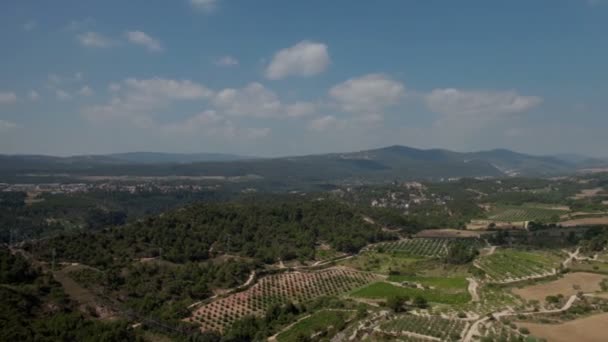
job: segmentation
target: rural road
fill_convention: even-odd
[[[477,302],[480,300],[477,290],[479,286],[479,285],[476,279],[472,278],[467,278],[467,279],[469,282],[468,286],[468,290],[472,298],[472,301]]]
[[[571,308],[571,307],[578,297],[576,295],[572,295],[565,304],[562,308],[550,310],[542,310],[530,312],[520,312],[502,311],[490,314],[490,315],[478,320],[473,323],[464,338],[462,342],[472,342],[475,335],[479,335],[479,325],[490,319],[490,316],[497,320],[503,317],[513,316],[520,315],[529,315],[542,314],[557,313],[565,311]]]

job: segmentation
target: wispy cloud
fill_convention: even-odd
[[[0,131],[7,131],[11,129],[16,128],[17,126],[15,123],[8,121],[0,119]]]
[[[157,52],[164,51],[161,42],[157,39],[154,38],[142,31],[126,31],[125,35],[128,41],[133,44],[145,47],[149,51],[153,52]]]
[[[222,67],[232,67],[237,66],[239,65],[239,61],[235,57],[227,55],[220,58],[215,61],[215,65]]]
[[[117,45],[115,41],[99,33],[91,31],[76,35],[80,45],[91,48],[108,48]]]
[[[195,8],[207,13],[211,13],[217,9],[218,1],[219,0],[189,0],[190,4]]]
[[[14,92],[10,91],[12,92],[0,92],[0,104],[11,104],[17,102],[17,96]]]
[[[544,100],[536,96],[526,96],[520,95],[515,91],[468,90],[464,90],[452,88],[446,88],[442,89],[435,89],[425,97],[426,103],[431,110],[437,113],[448,115],[470,116],[487,115],[518,113],[526,111],[541,104]]]
[[[23,24],[23,29],[26,31],[31,31],[37,28],[38,24],[35,20],[29,20]]]

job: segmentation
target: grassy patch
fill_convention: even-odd
[[[396,296],[406,296],[412,298],[418,297],[419,296],[424,298],[429,302],[447,304],[462,304],[472,300],[468,292],[456,293],[449,293],[439,290],[425,290],[414,288],[397,286],[384,282],[376,282],[355,291],[350,294],[355,297],[374,299],[385,299]]]
[[[479,264],[491,279],[497,281],[502,281],[510,279],[515,279],[542,274],[550,272],[559,265],[560,261],[557,256],[549,253],[537,252],[531,252],[507,249],[498,251],[494,254],[484,257],[479,260]]]
[[[454,290],[466,290],[468,286],[468,282],[466,278],[460,277],[453,278],[439,277],[427,277],[404,275],[391,275],[387,280],[394,282],[408,282],[419,283],[426,287],[431,287],[439,289]]]
[[[608,263],[595,261],[582,261],[580,262],[576,262],[571,265],[570,268],[573,271],[581,271],[597,273],[608,274]]]
[[[351,318],[354,312],[324,310],[317,312],[310,316],[296,323],[290,328],[277,336],[277,341],[296,341],[298,336],[304,335],[308,337],[320,331],[325,331],[332,330],[336,332],[340,330],[344,327],[345,322]]]
[[[487,218],[491,220],[503,222],[541,221],[552,221],[567,212],[566,210],[551,209],[537,205],[517,206],[510,206],[502,205],[494,208],[487,214]]]
[[[368,252],[347,260],[340,262],[340,264],[364,271],[387,274],[393,271],[397,271],[401,273],[410,273],[420,268],[420,263],[424,263],[425,259],[403,255],[404,254],[394,253],[389,254],[385,253]]]

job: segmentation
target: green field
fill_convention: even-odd
[[[462,304],[471,300],[470,294],[467,292],[449,293],[447,291],[437,290],[423,290],[418,288],[397,286],[386,282],[377,282],[366,286],[351,293],[351,296],[372,299],[385,299],[396,296],[406,296],[412,299],[416,297],[424,297],[428,302],[446,304]]]
[[[340,311],[322,310],[324,311],[319,311],[304,319],[296,323],[290,328],[277,336],[277,341],[297,341],[298,336],[304,336],[308,337],[320,331],[327,331],[332,329],[337,330],[342,328],[346,322],[353,316],[354,312],[344,311]]]
[[[388,254],[384,253],[368,252],[340,262],[339,264],[357,269],[363,271],[380,273],[384,274],[388,274],[391,270],[404,272],[418,269],[420,268],[419,264],[424,263],[426,259],[416,257],[412,257],[400,254]]]
[[[408,256],[419,257],[429,257],[434,258],[446,256],[450,245],[456,242],[466,243],[474,247],[480,247],[483,243],[481,240],[473,238],[466,239],[462,238],[457,239],[453,238],[413,238],[415,239],[402,240],[383,243],[378,244],[373,247],[373,250],[385,253],[400,253]]]
[[[448,341],[451,340],[460,340],[467,325],[468,324],[464,321],[453,319],[446,319],[439,316],[429,316],[403,315],[398,317],[380,325],[380,330],[392,333],[397,333],[410,332],[433,337]]]
[[[608,274],[608,263],[600,261],[579,261],[573,263],[569,268],[573,271],[580,271],[597,273]]]
[[[503,222],[539,221],[546,222],[551,221],[568,212],[565,210],[551,209],[547,207],[543,207],[538,205],[512,206],[501,205],[494,208],[487,214],[487,218],[491,220]]]
[[[531,276],[539,275],[551,272],[559,266],[560,259],[556,255],[540,252],[527,252],[515,250],[500,250],[493,254],[479,259],[477,265],[484,270],[489,279],[495,281],[499,282],[518,279]]]
[[[393,282],[404,283],[402,282],[418,283],[426,287],[430,287],[438,289],[449,290],[467,290],[468,282],[466,278],[462,277],[456,277],[452,278],[444,277],[424,277],[420,276],[400,275],[390,275],[387,280]]]

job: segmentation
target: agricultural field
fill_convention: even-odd
[[[462,277],[455,277],[451,278],[445,277],[427,277],[421,276],[399,275],[390,275],[387,280],[391,282],[420,284],[421,285],[433,289],[452,290],[466,291],[468,286],[468,282],[466,278]]]
[[[601,289],[600,284],[602,280],[607,279],[607,277],[599,274],[579,272],[574,273],[567,273],[560,279],[548,282],[525,287],[521,288],[513,289],[514,293],[527,300],[536,300],[543,302],[547,296],[555,296],[560,294],[566,297],[577,294],[579,292],[590,293],[602,290]]]
[[[602,261],[596,261],[587,260],[583,261],[576,261],[571,264],[570,267],[571,270],[576,271],[588,272],[597,273],[608,274],[608,262]]]
[[[412,257],[401,254],[394,254],[380,253],[373,251],[369,251],[355,256],[352,258],[338,262],[340,265],[368,272],[374,272],[383,274],[387,274],[393,271],[398,271],[415,270],[421,268],[420,264],[424,264],[428,259],[417,257]]]
[[[441,305],[433,308],[433,312],[447,314],[453,316],[463,313],[482,316],[486,315],[492,312],[501,311],[508,307],[516,307],[522,304],[521,300],[505,289],[495,285],[490,284],[479,288],[478,288],[477,292],[479,296],[479,301],[470,301],[466,303],[454,305]]]
[[[377,244],[372,247],[376,251],[389,253],[393,252],[416,257],[425,257],[436,258],[446,256],[450,244],[454,243],[457,241],[461,243],[464,242],[475,247],[480,247],[484,244],[481,240],[474,238],[464,238],[460,239],[448,238],[413,238],[415,239],[401,240]]]
[[[482,324],[479,328],[479,332],[481,337],[480,341],[483,342],[508,341],[536,342],[541,340],[527,334],[523,334],[519,332],[516,325],[514,324],[507,325],[502,323],[496,322],[490,322],[492,323]]]
[[[569,342],[574,341],[597,342],[606,342],[606,326],[608,326],[608,314],[604,313],[574,320],[559,324],[518,323],[519,326],[526,328],[534,335],[552,342]]]
[[[309,337],[317,333],[334,329],[337,329],[341,327],[354,316],[355,312],[351,311],[323,310],[315,313],[310,316],[300,320],[285,331],[276,336],[277,341],[282,342],[297,341],[298,336],[307,336]]]
[[[445,291],[434,289],[422,289],[414,287],[402,286],[393,285],[392,283],[382,282],[376,282],[354,291],[350,294],[352,297],[376,300],[385,300],[391,297],[399,296],[412,298],[421,297],[432,303],[449,304],[453,305],[466,303],[470,301],[471,297],[469,293],[465,291],[452,293]]]
[[[244,291],[225,297],[204,305],[197,309],[188,320],[200,324],[202,331],[222,331],[236,320],[248,315],[262,316],[270,306],[277,303],[296,302],[305,302],[318,297],[330,295],[339,295],[353,290],[380,279],[380,277],[374,274],[361,272],[342,268],[330,268],[321,271],[313,272],[294,272],[272,275],[261,278],[255,285]]]
[[[407,333],[411,333],[428,336],[440,339],[443,341],[457,341],[461,339],[468,324],[464,321],[455,319],[446,319],[439,316],[421,316],[408,314],[400,316],[380,325],[379,329],[384,332],[391,334],[407,335]]]
[[[528,252],[509,249],[510,250],[500,250],[493,254],[483,257],[476,261],[476,266],[484,271],[488,280],[501,283],[511,282],[555,273],[560,264],[560,259],[555,255],[549,253],[537,252]]]
[[[487,218],[490,220],[502,222],[519,222],[530,221],[543,222],[558,221],[560,216],[568,212],[562,208],[556,209],[557,207],[553,208],[537,205],[513,206],[508,206],[503,205],[492,208],[487,214]]]

